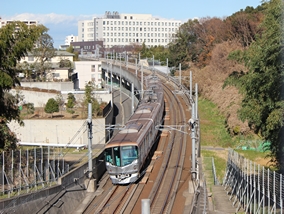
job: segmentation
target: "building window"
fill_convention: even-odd
[[[96,65],[91,65],[91,71],[93,72],[97,71],[96,70],[95,71]]]
[[[105,25],[105,21],[103,21],[103,25]]]
[[[131,17],[130,15],[130,19],[133,19],[132,15]]]
[[[28,56],[28,61],[34,61],[34,56]]]

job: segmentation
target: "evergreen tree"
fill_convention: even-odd
[[[73,107],[75,106],[76,102],[75,96],[71,93],[68,93],[67,102],[66,107],[68,108],[67,110],[68,112],[73,114],[74,112]]]
[[[50,113],[53,114],[55,112],[59,112],[59,105],[57,101],[53,98],[50,98],[47,103],[44,110],[45,110],[46,113]]]
[[[8,24],[0,29],[0,149],[4,149],[7,150],[16,148],[16,144],[17,140],[16,135],[11,131],[7,125],[10,121],[15,120],[21,125],[23,125],[23,122],[20,117],[20,112],[18,106],[19,100],[14,96],[7,92],[13,87],[20,84],[19,80],[17,77],[22,70],[17,69],[16,65],[19,60],[23,57],[34,47],[34,43],[38,40],[42,32],[42,26],[31,26],[29,27],[25,24],[21,22],[14,22]]]
[[[239,113],[239,117],[244,121],[248,121],[249,125],[256,133],[261,135],[266,140],[271,142],[271,150],[274,163],[284,172],[284,167],[283,126],[284,105],[283,98],[283,67],[283,18],[282,14],[283,10],[283,2],[280,0],[273,0],[266,4],[265,17],[261,27],[265,30],[261,33],[245,52],[238,51],[231,54],[231,58],[244,62],[249,71],[248,73],[234,73],[224,84],[233,84],[239,87],[244,96]]]

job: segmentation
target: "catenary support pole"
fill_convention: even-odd
[[[88,118],[87,122],[88,128],[88,153],[89,151],[88,160],[88,178],[91,179],[92,177],[93,166],[92,165],[92,104],[90,103],[88,103]]]
[[[132,109],[132,114],[134,114],[134,83],[131,83],[131,87],[132,95],[131,93],[132,97],[131,101],[132,103],[131,105]]]
[[[192,71],[190,71],[190,102],[192,102]]]

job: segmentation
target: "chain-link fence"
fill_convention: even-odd
[[[236,208],[236,213],[242,206],[246,213],[283,213],[283,205],[284,199],[283,192],[284,194],[283,178],[282,174],[270,170],[243,157],[233,150],[229,150],[227,167],[225,176],[223,184],[227,192],[230,196],[230,199]]]

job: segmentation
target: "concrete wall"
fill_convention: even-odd
[[[74,87],[73,86],[73,82],[21,82],[21,86],[24,87],[33,87],[43,89],[49,89],[60,91],[73,91]]]
[[[122,68],[121,70],[119,65],[113,65],[112,67],[112,71],[113,75],[121,76],[120,75],[120,71],[123,78],[124,79],[125,79],[130,83],[134,83],[134,85],[137,90],[141,90],[141,83],[138,79],[135,74],[131,73],[126,70],[125,70]],[[102,68],[106,70],[107,69],[107,65],[106,62],[102,62]]]
[[[87,125],[83,126],[85,120],[81,120],[73,119],[74,120],[60,119],[62,120],[54,119],[45,120],[43,119],[36,119],[32,120],[24,120],[25,126],[19,126],[17,122],[12,121],[9,125],[9,127],[12,131],[16,133],[18,139],[23,142],[50,143],[68,144],[71,139],[73,139],[71,143],[76,144],[80,144],[87,145],[88,141],[86,126]],[[99,118],[93,120],[93,135],[92,144],[99,144],[104,143],[105,131],[105,118]]]

